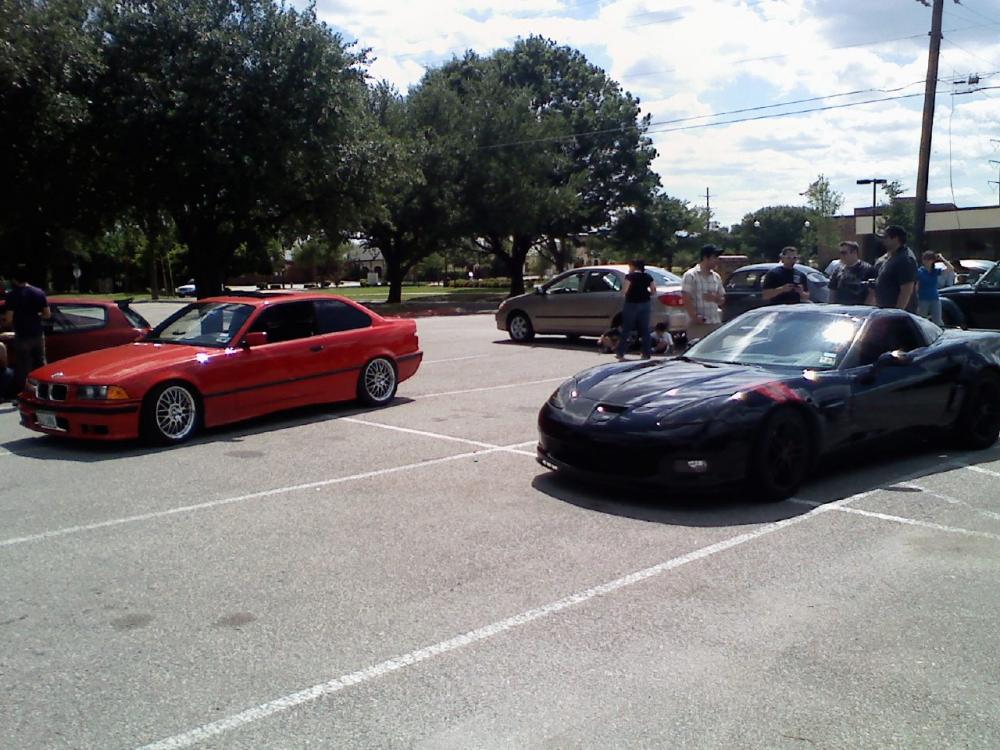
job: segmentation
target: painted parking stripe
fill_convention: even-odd
[[[816,516],[823,509],[815,509],[802,515],[763,525],[755,530],[738,535],[588,589],[574,593],[558,600],[451,638],[261,704],[257,706],[185,732],[143,746],[138,750],[179,750],[321,698],[479,642],[485,641],[537,620],[548,617],[591,600],[634,585],[674,569],[728,550]],[[854,496],[835,502],[841,504],[855,500]]]
[[[277,496],[303,490],[314,489],[406,471],[476,456],[505,452],[509,447],[499,446],[383,469],[375,470],[352,475],[273,489],[227,498],[99,522],[53,530],[36,534],[0,540],[0,549],[27,543],[45,540],[90,531],[161,518],[259,499]]]
[[[482,448],[487,448],[534,457],[535,453],[522,450],[512,447],[507,447],[489,443],[432,432],[349,417],[343,417],[342,421],[408,434],[471,445]]]
[[[488,357],[488,354],[480,354],[478,355],[470,355],[458,357],[433,360],[426,360],[421,363],[424,365],[435,364],[468,360]]]
[[[962,463],[961,466],[965,469],[976,473],[980,473],[988,476],[1000,478],[1000,472],[989,470],[980,466]]]
[[[416,400],[427,398],[475,393],[514,388],[540,384],[565,381],[569,376],[561,376],[557,377],[492,386],[433,393],[413,396],[412,398]]]
[[[909,525],[950,533],[973,537],[990,539],[1000,541],[1000,534],[949,526],[910,518],[846,507],[838,507],[831,510],[859,515]]]
[[[995,520],[1000,520],[1000,513],[995,512],[975,506],[961,499],[936,491],[929,489],[917,484],[911,483],[906,485],[918,490],[922,493],[940,500],[952,505],[962,506],[978,515]]]

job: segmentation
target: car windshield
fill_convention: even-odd
[[[249,305],[234,303],[193,303],[183,308],[155,328],[145,340],[150,342],[226,348],[250,316],[254,308]]]
[[[783,307],[779,309],[763,309],[750,312],[736,318],[694,345],[687,354],[688,358],[698,361],[753,365],[784,366],[811,369],[832,369],[838,366],[852,343],[860,326],[858,319],[844,315],[804,309],[800,310]]]
[[[977,288],[991,290],[995,290],[1000,289],[1000,264],[996,264],[987,272],[980,277],[977,283]]]
[[[666,270],[654,267],[646,267],[646,272],[652,276],[657,286],[666,286],[680,284],[682,283],[681,278]]]

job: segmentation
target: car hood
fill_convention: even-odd
[[[634,409],[640,407],[665,411],[672,411],[701,401],[734,394],[767,384],[789,379],[787,373],[752,366],[698,363],[679,360],[668,360],[663,362],[639,363],[635,365],[602,367],[599,371],[578,377],[580,395],[595,402]]]
[[[146,374],[155,369],[175,367],[195,360],[198,356],[209,357],[224,355],[225,349],[169,344],[158,344],[143,342],[134,342],[129,344],[103,349],[67,358],[34,371],[31,377],[58,382],[79,382],[101,384],[121,384],[140,374]]]

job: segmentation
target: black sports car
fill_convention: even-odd
[[[898,310],[826,305],[765,307],[745,313],[698,342],[683,357],[609,364],[589,369],[566,381],[554,392],[539,414],[538,460],[543,466],[616,482],[643,482],[674,489],[716,486],[744,482],[762,499],[777,500],[792,495],[821,456],[866,440],[884,439],[912,429],[949,434],[970,449],[992,446],[1000,434],[1000,333],[941,329],[929,321]]]

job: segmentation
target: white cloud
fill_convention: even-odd
[[[389,80],[403,91],[420,79],[425,68],[471,48],[483,54],[535,33],[578,48],[641,100],[655,122],[858,90],[907,88],[799,104],[798,109],[922,92],[930,11],[912,0],[612,0],[413,0],[371,0],[364,4],[319,0],[319,17],[373,52],[372,77]],[[735,223],[746,213],[768,203],[800,203],[800,193],[818,173],[824,173],[846,197],[845,210],[870,203],[870,191],[854,184],[857,178],[875,176],[901,180],[911,191],[915,186],[922,96],[796,116],[693,130],[651,133],[660,154],[654,165],[669,193],[701,205],[707,185],[716,196],[712,205],[722,223]],[[930,192],[931,200],[950,200],[948,126],[951,118],[951,173],[960,205],[995,204],[988,161],[1000,118],[1000,90],[955,97],[955,115],[951,117],[950,84],[941,83],[935,127]],[[982,85],[1000,85],[1000,6],[993,0],[947,6],[940,74],[942,81],[972,73],[983,75]]]

